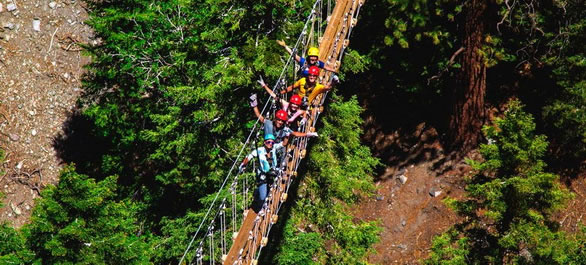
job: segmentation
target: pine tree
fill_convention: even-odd
[[[506,263],[568,264],[579,256],[581,242],[575,241],[559,230],[559,225],[552,220],[551,216],[554,211],[562,208],[564,203],[573,196],[559,184],[559,176],[545,171],[545,163],[543,159],[547,149],[547,142],[545,136],[536,134],[533,118],[523,110],[519,101],[511,101],[503,118],[495,120],[495,126],[485,127],[484,132],[490,143],[480,145],[481,161],[468,160],[476,172],[470,179],[466,189],[466,199],[459,200],[447,199],[446,201],[466,220],[434,240],[431,257],[425,263],[430,264],[483,264]]]
[[[48,186],[41,193],[42,199],[38,200],[33,211],[30,224],[25,225],[23,231],[27,247],[34,253],[35,261],[44,264],[149,264],[149,246],[146,242],[146,237],[140,229],[135,209],[132,204],[126,201],[116,201],[116,177],[109,177],[99,182],[80,174],[76,173],[74,167],[68,167],[63,170],[58,186]]]

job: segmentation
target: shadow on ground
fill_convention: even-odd
[[[55,137],[53,141],[53,146],[62,162],[68,164],[72,163],[76,165],[76,170],[80,173],[88,175],[98,179],[102,174],[100,167],[102,156],[109,148],[110,144],[103,139],[98,138],[92,133],[93,129],[93,123],[88,119],[82,115],[80,111],[75,111],[69,115],[67,119],[63,124],[63,132]]]

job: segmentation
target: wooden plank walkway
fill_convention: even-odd
[[[238,232],[234,238],[233,244],[228,253],[224,259],[224,265],[244,264],[245,265],[256,265],[256,253],[260,247],[267,244],[268,236],[268,226],[277,222],[278,217],[277,213],[279,204],[287,199],[287,185],[289,177],[294,178],[298,174],[295,171],[297,164],[305,155],[305,149],[301,150],[296,149],[293,153],[293,156],[287,166],[287,172],[278,183],[274,183],[267,199],[269,206],[269,210],[260,216],[251,209],[249,209]],[[348,44],[346,37],[350,29],[356,22],[353,17],[357,9],[362,5],[364,0],[337,0],[320,44],[320,59],[337,70],[340,66],[339,55]],[[313,120],[316,119],[318,111],[323,109],[319,107],[310,107],[311,114],[307,124],[313,124]],[[329,80],[330,72],[323,71],[319,80]],[[323,93],[316,96],[314,102],[322,102]],[[316,129],[308,126],[307,131],[313,131]]]

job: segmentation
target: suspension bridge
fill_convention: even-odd
[[[257,120],[205,215],[191,239],[178,264],[193,264],[256,265],[263,249],[267,244],[272,226],[279,221],[279,211],[286,200],[292,183],[298,177],[297,170],[301,161],[305,157],[308,137],[296,137],[289,145],[287,154],[282,160],[279,172],[271,184],[269,193],[258,214],[249,208],[255,186],[254,181],[249,174],[233,174],[247,146],[254,143],[253,139],[259,138],[260,124]],[[349,38],[353,28],[356,24],[360,9],[365,0],[338,0],[334,3],[330,0],[316,0],[293,49],[293,53],[285,63],[282,71],[272,90],[277,92],[287,86],[288,81],[297,80],[297,69],[294,61],[295,53],[304,54],[309,46],[319,46],[319,57],[324,63],[337,71],[346,48],[349,44]],[[319,117],[323,110],[323,105],[327,96],[327,92],[317,95],[309,105],[309,120],[298,128],[302,132],[314,132]],[[322,71],[319,77],[320,84],[331,80],[331,72]],[[262,113],[266,113],[265,118],[271,115],[270,99],[265,101]]]

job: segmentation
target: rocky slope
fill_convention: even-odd
[[[19,227],[27,220],[35,198],[45,185],[56,182],[62,165],[54,145],[55,138],[62,133],[65,121],[75,109],[77,99],[81,92],[81,79],[84,73],[83,66],[88,63],[89,58],[82,56],[80,44],[90,42],[92,34],[90,28],[83,23],[88,17],[84,2],[73,0],[55,1],[1,0],[0,17],[0,106],[1,110],[0,123],[0,131],[2,135],[1,147],[6,153],[6,159],[2,165],[4,172],[0,178],[0,191],[5,194],[0,212],[0,220],[6,220]]]

